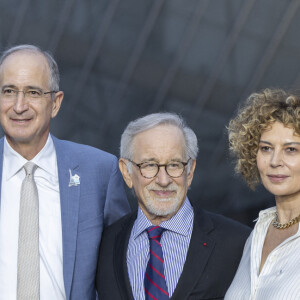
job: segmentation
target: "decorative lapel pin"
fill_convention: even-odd
[[[78,174],[72,175],[70,168],[69,170],[70,176],[70,178],[69,187],[74,186],[76,186],[80,184],[80,176],[76,175]]]

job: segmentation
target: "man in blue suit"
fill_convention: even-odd
[[[0,205],[0,299],[58,300],[63,299],[96,299],[95,284],[95,276],[99,246],[103,228],[117,220],[130,210],[123,188],[122,179],[118,170],[117,159],[112,155],[91,147],[57,139],[49,133],[50,120],[58,114],[63,98],[63,92],[59,90],[59,75],[57,65],[52,56],[36,47],[29,45],[22,45],[7,50],[0,59],[0,122],[6,136],[0,140]],[[25,191],[26,179],[32,189]],[[28,171],[25,165],[32,165],[32,171]],[[27,228],[31,228],[31,232],[26,232]],[[37,220],[33,220],[36,212]]]

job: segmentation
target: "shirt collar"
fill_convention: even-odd
[[[56,176],[57,172],[57,164],[52,162],[54,158],[56,162],[56,154],[54,144],[52,139],[50,135],[49,135],[45,145],[41,150],[31,161],[35,163],[37,166],[53,176]],[[28,161],[11,147],[5,136],[4,143],[4,148],[3,153],[4,161],[9,162],[9,166],[6,166],[5,171],[7,175],[6,178],[8,180],[23,168],[24,164]]]
[[[274,219],[276,211],[276,206],[270,208],[268,208],[259,212],[259,215],[257,219],[253,221],[261,221],[269,219]]]
[[[53,141],[51,135],[49,134],[48,138],[46,143],[39,153],[31,160],[47,173],[55,177],[57,176],[57,172],[56,153]]]
[[[190,227],[193,226],[194,212],[190,202],[187,197],[186,198],[183,204],[176,214],[171,218],[161,223],[160,226],[170,231],[186,236],[188,235]],[[145,215],[142,210],[138,208],[137,218],[134,225],[133,230],[133,238],[135,239],[149,227],[153,225]]]
[[[17,173],[19,172],[27,161],[27,160],[23,157],[11,147],[7,141],[6,136],[4,139],[3,158],[3,166],[5,169],[6,177],[7,181],[9,179]],[[5,162],[9,162],[9,164],[7,163]]]

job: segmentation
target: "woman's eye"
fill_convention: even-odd
[[[271,148],[268,146],[262,146],[260,147],[261,151],[266,152],[270,150]]]

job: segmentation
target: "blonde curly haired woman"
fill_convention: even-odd
[[[299,228],[300,212],[300,97],[278,89],[266,89],[261,92],[252,94],[238,112],[236,117],[230,121],[228,129],[229,135],[230,148],[236,159],[236,172],[240,173],[252,189],[261,182],[268,191],[274,195],[276,206],[260,212],[254,229],[246,243],[241,261],[238,270],[232,283],[224,299],[231,300],[241,300],[245,299],[266,300],[300,299],[300,232]]]

